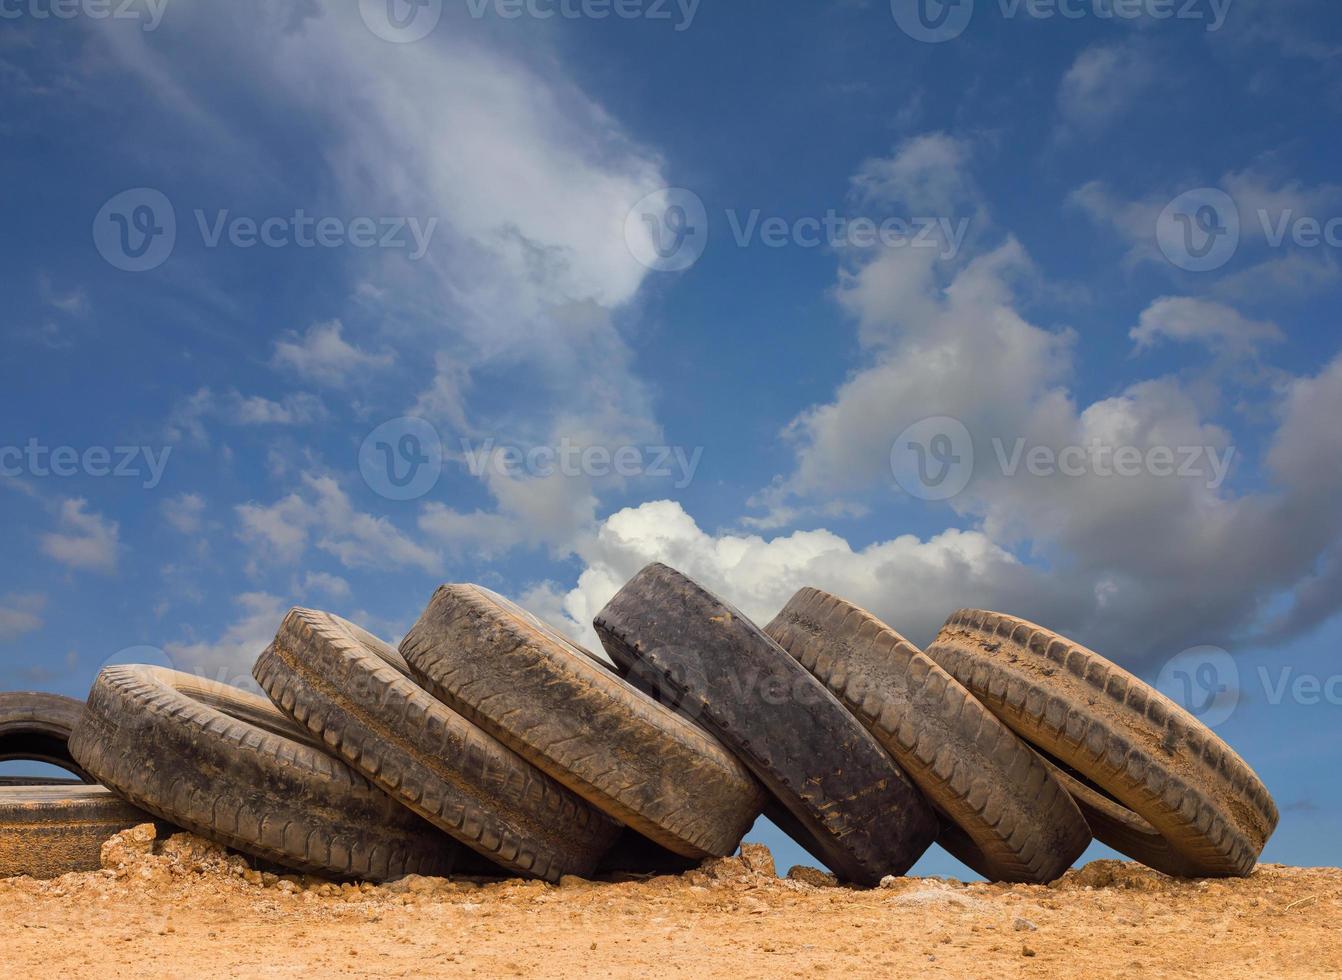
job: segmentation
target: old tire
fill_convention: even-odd
[[[100,785],[46,785],[0,787],[0,877],[26,875],[36,878],[52,878],[70,872],[99,871],[102,843],[115,834],[141,824],[153,822],[153,817],[131,805]]]
[[[1044,761],[951,676],[889,626],[865,610],[824,591],[804,587],[764,630],[817,678],[858,718],[931,802],[961,833],[943,832],[940,842],[958,858],[989,880],[1045,884],[1061,876],[1087,848],[1092,836],[1080,810]]]
[[[651,564],[634,577],[595,618],[595,626],[609,655],[640,683],[667,693],[738,755],[786,809],[803,831],[791,831],[797,840],[844,879],[872,886],[885,876],[904,874],[932,842],[939,826],[930,805],[875,740],[826,688],[740,612],[666,565]]]
[[[123,798],[171,823],[241,851],[296,870],[339,877],[379,880],[410,874],[441,875],[450,871],[455,844],[396,803],[349,767],[318,748],[305,733],[263,699],[231,687],[167,669],[144,666],[117,666],[104,669],[95,681],[82,718],[69,743],[74,757],[88,772]]]
[[[951,616],[927,653],[1028,742],[1149,824],[1189,876],[1248,876],[1278,821],[1278,810],[1258,776],[1234,751],[1181,707],[1100,655],[1027,621],[993,612],[962,610]]]
[[[1074,799],[1090,828],[1094,838],[1125,855],[1157,871],[1174,877],[1195,878],[1202,874],[1198,866],[1179,855],[1151,824],[1084,781],[1050,763],[1054,775]]]
[[[743,765],[705,732],[627,684],[606,665],[506,599],[475,585],[442,586],[400,646],[411,668],[428,690],[600,809],[676,854],[693,859],[731,855],[758,815],[765,799],[763,790]]]
[[[75,699],[43,692],[0,692],[0,761],[20,760],[42,762],[59,767],[80,777],[85,783],[90,781],[69,753],[68,740],[83,711],[83,704]]]
[[[394,648],[330,614],[295,608],[286,616],[271,646],[256,663],[253,675],[275,703],[391,796],[484,857],[517,873],[555,881],[565,874],[590,875],[617,835],[617,825],[421,688],[411,677]]]

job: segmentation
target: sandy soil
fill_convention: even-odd
[[[1342,870],[1263,866],[1247,881],[1178,882],[1121,862],[1094,862],[1050,887],[965,884],[937,879],[888,879],[885,887],[866,891],[843,888],[813,869],[776,877],[766,848],[748,844],[744,857],[716,861],[686,875],[601,883],[408,879],[378,887],[263,874],[233,855],[188,834],[153,842],[151,828],[136,829],[104,845],[104,870],[43,881],[21,878],[0,880],[5,938],[0,944],[0,973],[10,976],[150,977],[379,975],[692,976],[867,976],[912,973],[961,976],[1318,976],[1342,973],[1342,943],[1335,928],[1342,903]]]

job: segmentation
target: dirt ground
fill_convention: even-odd
[[[956,976],[1321,976],[1342,974],[1342,945],[1336,927],[1342,900],[1342,870],[1263,866],[1247,881],[1178,882],[1121,862],[1096,861],[1049,887],[966,884],[938,879],[888,879],[884,887],[865,891],[840,887],[814,869],[776,877],[766,848],[748,844],[743,857],[715,861],[685,875],[599,883],[408,879],[377,887],[261,873],[213,845],[185,834],[156,842],[147,826],[104,844],[104,870],[44,881],[22,878],[0,880],[0,974],[7,976],[151,977],[376,975],[684,976],[885,976],[910,973]]]

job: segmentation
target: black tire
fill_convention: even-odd
[[[117,666],[104,669],[95,681],[82,718],[69,744],[75,759],[94,777],[130,802],[174,824],[238,850],[296,870],[345,878],[383,880],[408,874],[441,875],[450,872],[455,844],[389,798],[348,766],[321,750],[310,737],[263,699],[231,687],[167,669],[145,666]]]
[[[635,576],[596,617],[595,626],[608,653],[639,683],[666,692],[734,751],[785,807],[804,832],[789,831],[815,856],[848,881],[873,886],[886,876],[904,874],[933,841],[939,825],[931,806],[869,733],[825,687],[739,611],[664,564],[652,564]]]
[[[47,763],[71,772],[85,782],[92,782],[70,755],[68,744],[69,738],[83,711],[83,702],[59,695],[41,692],[0,692],[0,762],[18,760]]]
[[[555,881],[565,874],[590,875],[619,832],[616,824],[418,686],[395,649],[335,616],[296,608],[287,615],[272,644],[256,663],[253,676],[279,707],[401,803],[489,860],[518,873]]]
[[[708,734],[624,682],[613,670],[514,604],[477,585],[443,585],[400,646],[406,660],[428,690],[597,807],[674,853],[693,859],[732,854],[758,815],[764,802],[763,790],[745,767]]]
[[[1045,884],[1061,876],[1090,844],[1091,834],[1082,813],[1042,759],[954,679],[897,632],[865,610],[841,598],[813,588],[800,589],[764,631],[816,677],[858,718],[931,802],[960,832],[944,830],[938,841],[972,869],[990,880]]]
[[[1189,876],[1248,876],[1278,821],[1278,810],[1258,776],[1232,749],[1181,707],[1100,655],[1027,621],[993,612],[962,610],[952,615],[927,653],[1028,742],[1152,826]],[[1115,839],[1102,824],[1095,832]]]
[[[99,871],[101,846],[110,836],[138,825],[154,822],[154,817],[130,805],[102,786],[48,785],[0,787],[0,877],[26,875],[36,878],[52,878],[66,873]]]

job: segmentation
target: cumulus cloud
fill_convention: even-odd
[[[1150,348],[1162,340],[1203,343],[1214,350],[1230,353],[1245,353],[1253,350],[1263,343],[1283,340],[1282,331],[1273,323],[1248,319],[1231,307],[1221,303],[1188,297],[1163,297],[1154,301],[1142,312],[1138,325],[1128,334],[1140,349]]]
[[[171,527],[183,534],[197,534],[201,529],[206,504],[203,497],[195,493],[186,493],[167,499],[162,506],[163,517]]]
[[[51,558],[73,569],[110,573],[116,570],[119,552],[119,525],[88,509],[88,502],[81,498],[65,499],[59,507],[58,530],[43,535],[40,542],[42,551]]]
[[[166,428],[166,436],[173,442],[186,440],[203,445],[210,441],[206,421],[216,421],[226,425],[257,426],[304,426],[324,421],[330,416],[325,405],[316,395],[305,392],[292,392],[275,401],[260,395],[245,395],[234,389],[217,395],[210,387],[202,387],[176,404],[171,411]]]
[[[580,547],[585,566],[575,588],[560,596],[551,585],[542,586],[522,598],[527,607],[562,624],[588,647],[598,643],[590,621],[623,584],[648,562],[660,561],[673,566],[732,603],[760,624],[767,622],[799,588],[809,585],[835,592],[869,608],[917,642],[927,642],[950,613],[969,600],[1010,609],[1038,590],[1041,576],[977,531],[947,530],[924,541],[909,534],[858,549],[828,530],[800,531],[771,538],[727,532],[715,535],[702,530],[678,502],[662,500],[619,511],[603,522],[597,534]],[[1059,613],[1063,597],[1057,596],[1054,611]]]
[[[1217,419],[1224,409],[1211,390],[1173,377],[1151,378],[1089,403],[1073,394],[1073,335],[1030,322],[1021,312],[1021,291],[1037,274],[1020,244],[1009,237],[991,250],[949,265],[909,250],[887,250],[842,273],[837,294],[865,342],[867,361],[840,386],[833,398],[798,415],[786,432],[796,445],[796,466],[760,497],[776,509],[847,497],[881,506],[879,494],[898,494],[890,466],[890,450],[903,429],[930,416],[949,416],[965,424],[973,441],[972,480],[949,504],[956,523],[1029,569],[1030,586],[1003,608],[1068,630],[1132,663],[1196,643],[1224,643],[1253,634],[1273,601],[1295,593],[1298,605],[1278,629],[1298,629],[1340,607],[1326,596],[1336,573],[1328,551],[1342,516],[1342,494],[1333,492],[1341,464],[1330,422],[1342,409],[1342,395],[1333,380],[1342,369],[1342,357],[1326,365],[1316,378],[1288,378],[1258,395],[1281,411],[1266,459],[1267,486],[1249,493],[1233,491],[1237,469],[1254,464]],[[1271,323],[1249,319],[1223,303],[1166,296],[1151,303],[1131,332],[1139,348],[1164,340],[1196,342],[1219,354],[1244,353],[1280,335]],[[985,578],[956,593],[974,605],[990,605],[1002,597],[1002,583]],[[1122,476],[1106,460],[1121,448],[1139,463]],[[1039,467],[1020,462],[1038,449],[1056,465]],[[1020,579],[1021,569],[999,564],[993,574]],[[1055,464],[1062,452],[1074,452],[1068,472]]]
[[[852,190],[862,201],[899,206],[917,205],[920,214],[950,215],[971,197],[971,184],[967,168],[971,150],[969,142],[942,132],[934,132],[913,137],[903,142],[892,156],[865,160],[851,180]]]
[[[248,592],[234,596],[234,602],[240,611],[240,617],[230,625],[214,640],[168,643],[163,647],[174,669],[199,674],[234,686],[256,688],[250,671],[256,659],[271,641],[286,612],[286,606],[281,598],[262,592]]]
[[[244,504],[236,508],[241,540],[262,550],[266,557],[281,564],[293,564],[301,560],[310,544],[335,557],[346,567],[385,569],[416,568],[431,574],[438,573],[442,564],[441,554],[404,534],[386,518],[358,511],[333,477],[308,475],[303,478],[303,488],[270,505]]]
[[[1113,44],[1093,46],[1082,51],[1062,78],[1057,97],[1058,108],[1065,126],[1070,130],[1092,134],[1105,128],[1137,102],[1158,77],[1156,64],[1146,45],[1138,40]]]
[[[303,379],[333,386],[343,384],[357,373],[374,371],[390,366],[395,358],[393,352],[370,353],[351,344],[343,338],[343,326],[339,320],[314,324],[302,335],[277,341],[273,358],[276,367],[290,370]]]

